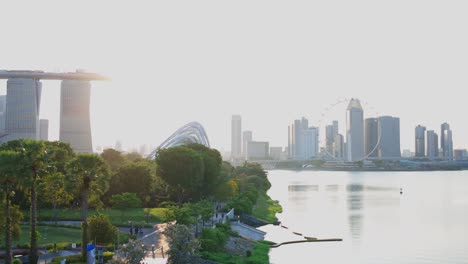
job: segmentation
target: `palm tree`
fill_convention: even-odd
[[[5,212],[6,220],[5,233],[6,255],[5,264],[12,264],[12,239],[11,224],[12,222],[10,210],[11,202],[11,197],[14,185],[18,182],[18,174],[17,167],[19,155],[16,151],[0,151],[0,183],[5,194],[6,199]]]
[[[31,227],[30,240],[30,246],[29,259],[30,263],[36,263],[38,259],[38,250],[37,239],[38,235],[37,228],[37,183],[43,175],[47,173],[48,168],[46,160],[47,158],[47,154],[46,147],[43,141],[29,140],[30,139],[25,140],[21,139],[21,140],[10,141],[0,147],[1,149],[15,151],[19,153],[19,161],[15,163],[19,173],[24,176],[24,186],[29,188],[30,192],[31,205],[30,210],[30,223]]]
[[[94,191],[104,193],[108,188],[110,174],[108,166],[102,158],[95,154],[78,154],[68,165],[68,182],[73,185],[71,186],[74,190],[78,191],[81,197],[82,215],[82,253],[83,257],[86,257],[86,247],[89,241],[87,224],[88,210],[88,202],[90,191]]]

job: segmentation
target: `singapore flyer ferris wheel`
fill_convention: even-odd
[[[362,101],[356,98],[338,98],[336,101],[326,106],[320,114],[320,119],[318,120],[320,152],[323,159],[342,162],[347,161],[357,162],[378,156],[378,151],[382,134],[380,124],[378,120],[379,112],[371,105],[366,101]]]

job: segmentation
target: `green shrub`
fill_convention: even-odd
[[[19,259],[13,259],[12,264],[22,264],[22,261]]]
[[[118,230],[115,226],[111,224],[108,217],[104,215],[96,215],[98,216],[93,216],[88,220],[89,228],[88,226],[89,234],[91,239],[95,239],[97,243],[107,244],[108,243],[113,243],[116,239]]]
[[[270,248],[267,244],[263,243],[257,243],[254,247],[253,251],[250,257],[247,258],[247,264],[268,264],[269,262],[269,257],[268,255]]]
[[[228,237],[227,233],[223,229],[219,228],[203,228],[202,233],[201,239],[200,239],[202,251],[219,252],[224,250],[224,247],[227,241]]]

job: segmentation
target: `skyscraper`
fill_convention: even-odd
[[[93,153],[90,119],[90,96],[91,84],[89,81],[69,80],[63,80],[61,84],[61,99],[60,132],[59,139],[62,141],[70,144],[74,151],[78,153]]]
[[[365,149],[365,155],[369,157],[378,157],[379,152],[378,147],[378,139],[379,135],[378,120],[377,118],[368,118],[366,119],[365,120],[365,134],[364,132],[365,138],[365,143],[364,141]]]
[[[426,127],[419,125],[415,128],[415,157],[425,157],[425,137]]]
[[[396,117],[387,116],[383,116],[378,118],[379,125],[378,126],[380,138],[380,143],[378,149],[378,154],[379,158],[401,158],[400,139],[400,119]]]
[[[326,130],[325,132],[326,138],[325,143],[326,141],[326,151],[328,155],[333,156],[334,156],[334,145],[335,139],[339,132],[338,129],[338,121],[335,120],[331,125],[326,126]]]
[[[344,158],[345,154],[345,146],[344,139],[343,135],[339,134],[337,134],[334,141],[334,157],[338,159],[340,159]]]
[[[306,160],[310,160],[316,158],[318,154],[319,146],[318,139],[319,135],[318,128],[314,127],[311,127],[306,129],[302,129],[301,133],[302,143],[303,144],[301,150],[302,151],[299,155],[301,159]]]
[[[288,155],[289,159],[298,160],[310,159],[316,157],[318,152],[318,129],[315,127],[310,127],[307,118],[303,118],[300,120],[295,120],[293,124],[288,127]]]
[[[240,115],[234,115],[232,116],[231,129],[231,157],[232,159],[236,159],[241,158],[242,130],[242,120]]]
[[[44,141],[48,141],[48,134],[49,124],[49,120],[45,119],[40,119],[40,128],[39,139]]]
[[[364,155],[364,135],[363,110],[359,100],[357,99],[351,99],[347,109],[346,119],[347,127],[346,140],[347,138],[347,157],[348,161],[358,161],[363,159]]]
[[[436,159],[438,156],[438,151],[439,153],[438,146],[438,135],[432,130],[428,130],[426,134],[427,134],[427,158],[431,159],[432,160]]]
[[[448,123],[443,123],[441,126],[441,133],[440,137],[442,154],[444,159],[447,160],[452,161],[453,159],[453,147],[452,136],[452,132]]]
[[[244,158],[247,158],[248,150],[248,142],[253,140],[253,136],[252,131],[243,131],[242,138],[243,143],[242,147],[242,151]]]
[[[39,139],[39,118],[40,104],[42,85],[40,81],[34,79],[10,78],[7,82],[7,90],[5,116],[5,132],[7,135],[0,140],[3,142],[18,139]]]
[[[4,133],[5,133],[5,118],[6,100],[6,95],[1,95],[0,98],[0,135]]]

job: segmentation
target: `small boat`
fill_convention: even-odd
[[[400,189],[400,195],[404,194],[403,193],[403,191],[401,187]]]

